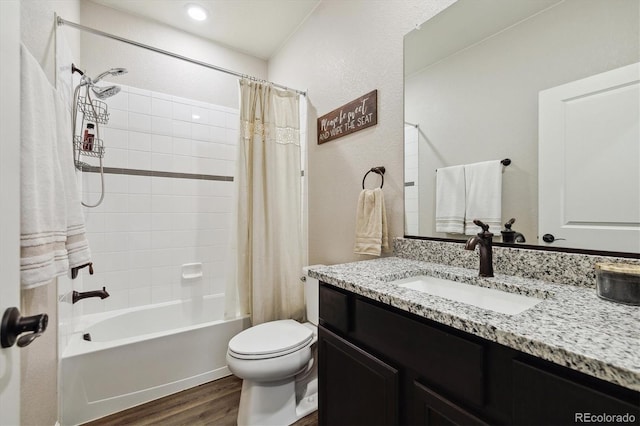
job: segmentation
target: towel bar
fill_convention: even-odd
[[[386,170],[384,166],[377,166],[379,167],[374,167],[372,168],[364,175],[362,183],[362,189],[365,189],[365,182],[366,178],[369,173],[373,172],[380,175],[382,179],[382,184],[381,182],[380,188],[382,188],[384,184],[384,174]]]

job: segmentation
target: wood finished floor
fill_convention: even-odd
[[[234,376],[231,376],[208,383],[114,414],[85,424],[89,426],[115,426],[130,425],[134,426],[153,425],[173,426],[182,425],[196,425],[235,426],[240,396],[242,381]],[[318,426],[317,411],[294,423],[294,426]]]

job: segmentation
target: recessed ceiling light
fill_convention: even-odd
[[[207,11],[202,6],[195,4],[187,4],[186,7],[188,15],[193,19],[198,21],[202,21],[207,19],[208,15]]]

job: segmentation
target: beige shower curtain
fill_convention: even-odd
[[[304,299],[303,286],[300,280],[302,263],[301,177],[299,117],[299,96],[292,92],[275,89],[270,85],[248,80],[241,80],[240,132],[235,181],[237,214],[233,215],[236,222],[232,232],[232,261],[226,293],[226,317],[233,317],[238,313],[251,315],[253,325],[273,320],[290,318],[304,320]]]

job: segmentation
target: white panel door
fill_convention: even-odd
[[[539,235],[541,244],[543,234],[551,234],[557,239],[549,245],[580,248],[640,253],[640,62],[540,92],[539,97]]]
[[[19,195],[20,135],[19,131],[20,121],[20,77],[19,42],[20,2],[16,0],[0,0],[0,178],[0,317],[8,307],[20,307],[19,270],[19,258],[20,200]],[[0,348],[0,425],[20,425],[20,358],[17,346],[9,348]]]

